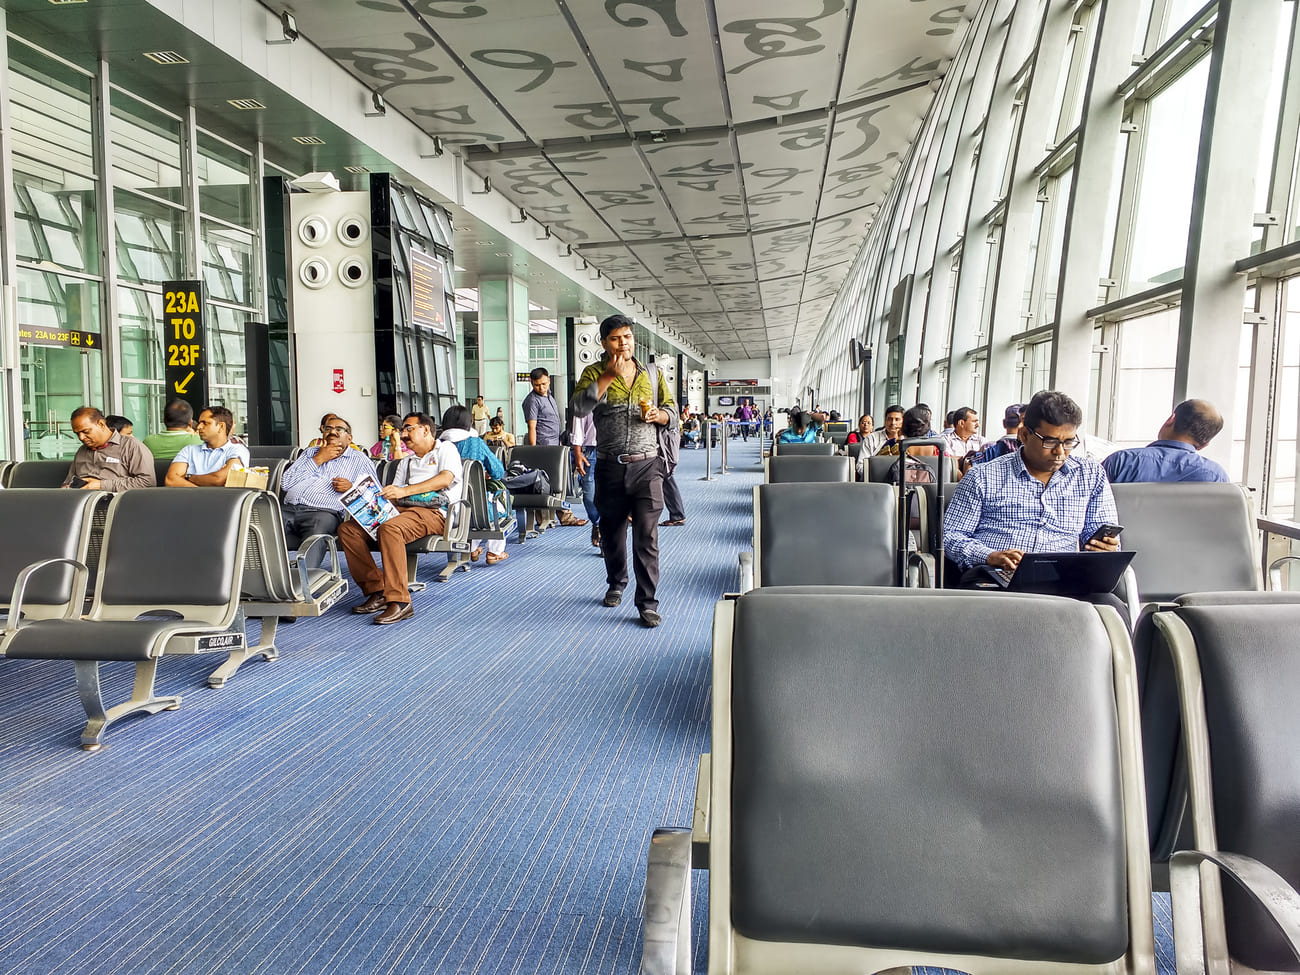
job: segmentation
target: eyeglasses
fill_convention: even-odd
[[[411,432],[417,429],[419,425],[417,424],[408,424],[401,427],[401,432]]]
[[[1043,448],[1050,451],[1055,451],[1058,447],[1062,447],[1067,451],[1072,450],[1079,446],[1081,440],[1077,437],[1072,437],[1067,439],[1053,438],[1045,438],[1026,425],[1025,429],[1036,437],[1040,441]]]
[[[322,428],[326,433],[333,432],[349,432],[349,428],[345,426],[326,426]]]

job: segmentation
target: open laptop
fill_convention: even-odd
[[[1090,552],[1025,553],[1013,574],[1000,570],[993,574],[1008,592],[1048,594],[1076,597],[1112,591],[1136,553],[1136,551]]]

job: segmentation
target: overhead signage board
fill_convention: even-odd
[[[750,386],[758,386],[760,382],[756,379],[729,379],[725,380],[709,380],[708,387]]]
[[[168,401],[179,398],[190,402],[196,416],[208,405],[208,372],[206,352],[206,331],[204,317],[204,284],[201,280],[167,281],[163,287],[164,362],[165,394]]]
[[[411,294],[412,306],[411,320],[413,324],[432,329],[443,335],[447,335],[446,304],[442,267],[441,263],[437,257],[412,247],[410,251]]]
[[[77,348],[91,350],[100,348],[102,336],[98,333],[66,329],[57,329],[40,326],[18,325],[18,337],[20,343],[45,346]]]

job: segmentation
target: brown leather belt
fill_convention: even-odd
[[[657,456],[657,453],[649,452],[650,453],[630,454],[621,454],[616,456],[615,460],[619,463],[625,465],[651,459]]]

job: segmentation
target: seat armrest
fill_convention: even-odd
[[[1139,618],[1141,609],[1141,599],[1135,572],[1131,564],[1124,569],[1120,579],[1118,595],[1125,603],[1127,608],[1131,627],[1135,627]]]
[[[1300,556],[1296,555],[1286,555],[1276,559],[1268,565],[1267,588],[1271,591],[1282,591],[1281,567],[1284,563],[1293,561],[1300,562]]]
[[[743,593],[748,592],[754,588],[754,577],[753,556],[753,552],[739,552],[740,577],[739,592]]]
[[[85,564],[74,559],[63,557],[42,560],[27,566],[20,571],[15,581],[7,619],[4,630],[5,636],[18,629],[25,589],[30,578],[39,571],[51,566],[64,564],[72,566],[74,570],[73,589],[64,618],[69,619],[79,617],[85,601],[88,577],[88,569]]]
[[[312,561],[309,557],[313,550],[323,547],[329,552],[331,572],[336,575],[340,573],[340,564],[337,548],[337,540],[335,535],[322,533],[310,536],[303,540],[292,563],[298,574],[304,598],[310,599],[312,594],[309,578],[308,566]]]
[[[1245,855],[1215,851],[1184,850],[1175,852],[1170,859],[1170,880],[1177,972],[1181,975],[1202,975],[1206,972],[1205,941],[1202,907],[1200,866],[1204,863],[1212,864],[1238,884],[1269,916],[1296,958],[1300,961],[1300,895],[1276,872],[1257,860]]]
[[[462,498],[448,507],[442,534],[442,539],[449,544],[459,541],[467,541],[472,519],[472,509],[468,499]]]
[[[640,975],[688,975],[692,970],[691,947],[691,899],[692,831],[688,829],[660,827],[654,830],[651,838],[647,864],[645,898],[645,915],[641,963],[639,969]]]

